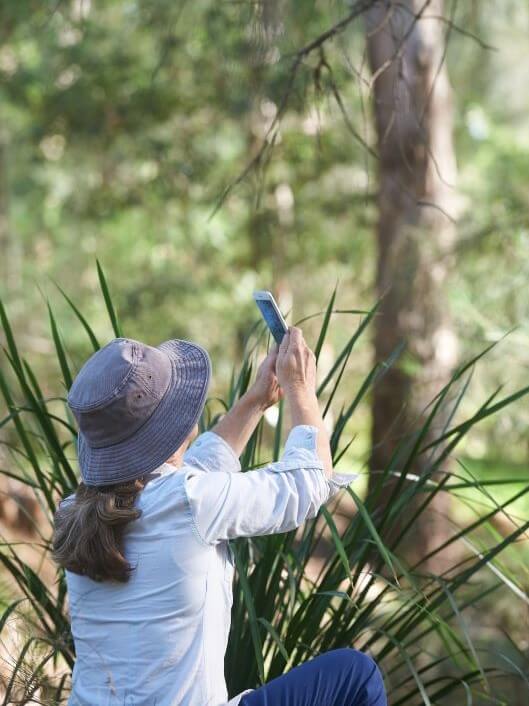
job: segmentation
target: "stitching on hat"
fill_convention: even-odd
[[[136,341],[129,339],[131,341],[132,347],[133,360],[130,369],[122,381],[114,390],[112,396],[114,397],[125,385],[129,378],[136,369],[139,361],[139,347]]]
[[[76,405],[72,402],[71,395],[71,388],[66,397],[68,404],[72,410],[87,411],[95,407],[99,406],[100,402],[95,403],[92,405],[86,406],[82,406]],[[122,341],[131,340],[124,337],[117,337],[110,340],[103,346],[98,349],[95,354],[96,355],[104,350],[110,346],[117,341]],[[103,398],[103,402],[105,402],[107,398]],[[112,392],[108,394],[112,395]],[[75,379],[74,382],[75,385]]]
[[[139,387],[143,390],[145,394],[150,395],[154,394],[153,393],[152,381],[150,386],[146,383],[145,376],[141,375],[137,377],[137,383]],[[152,375],[148,376],[152,380]]]
[[[168,384],[162,396],[158,401],[157,405],[153,407],[151,412],[142,422],[139,427],[137,427],[133,433],[111,444],[106,444],[106,445],[93,448],[110,448],[125,442],[133,436],[135,436],[143,427],[155,413],[159,406],[166,396],[170,388],[175,368],[173,361],[169,359],[171,366],[171,372]],[[138,377],[137,382],[140,387],[144,390],[145,394],[149,394],[150,391],[147,390],[143,384],[141,377]],[[135,392],[134,397],[137,398],[142,396]]]
[[[68,397],[68,403],[72,409],[78,410],[82,412],[87,412],[94,409],[102,409],[108,405],[127,382],[129,378],[136,369],[139,360],[137,346],[137,342],[131,339],[112,339],[115,340],[129,340],[132,345],[132,354],[133,358],[130,369],[125,376],[119,385],[109,392],[108,395],[101,400],[89,405],[85,405],[81,406],[72,404]],[[110,341],[108,345],[114,341]]]
[[[191,420],[190,429],[196,424],[202,414],[211,377],[212,369],[211,360],[206,350],[199,345],[189,342],[183,342],[190,344],[186,346],[188,358],[203,359],[206,363],[206,370],[207,374],[204,384],[197,401],[197,408],[196,413]],[[119,470],[115,470],[110,477],[102,478],[102,472],[100,468],[96,470],[88,471],[87,475],[91,478],[87,484],[94,483],[94,478],[97,478],[97,484],[101,485],[110,484],[118,481],[129,480],[131,477],[118,476]],[[143,469],[141,474],[139,473],[132,475],[132,479],[146,473],[160,465],[159,463],[153,465],[147,464]],[[178,360],[175,360],[172,356],[168,356],[170,361],[172,375],[176,374]],[[173,355],[178,352],[173,345],[173,341],[167,341],[165,346]],[[150,415],[138,429],[134,432],[134,436],[138,433],[148,421],[152,415]],[[126,443],[126,439],[121,441],[103,448],[107,449],[113,446],[118,446]],[[170,384],[159,402],[161,404],[165,398]],[[89,453],[89,447],[85,439],[85,445],[87,453]],[[79,451],[80,439],[78,436],[78,457],[80,456]],[[152,414],[159,408],[157,404]],[[166,351],[158,346],[160,350]],[[181,341],[173,338],[180,343]],[[89,461],[87,466],[90,466]]]

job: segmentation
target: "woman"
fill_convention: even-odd
[[[299,328],[291,327],[280,345],[261,364],[254,384],[213,428],[195,439],[211,375],[211,363],[206,350],[188,341],[172,340],[153,347],[125,338],[114,339],[85,362],[71,388],[67,400],[79,424],[78,451],[82,480],[75,494],[62,501],[56,513],[53,543],[55,561],[65,568],[76,657],[69,705],[91,706],[223,706],[227,700],[223,663],[229,633],[232,598],[233,559],[228,539],[286,532],[315,516],[320,506],[353,478],[333,473],[330,446],[317,401],[315,356],[307,346]],[[267,684],[233,698],[228,706],[386,706],[382,675],[371,657],[348,647],[322,654]],[[285,396],[293,424],[280,461],[242,474],[239,458],[264,410]]]

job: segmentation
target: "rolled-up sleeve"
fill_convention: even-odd
[[[289,531],[301,525],[305,520],[315,517],[320,507],[342,488],[355,479],[355,475],[334,474],[329,480],[325,475],[323,465],[316,451],[316,439],[319,428],[309,425],[297,425],[291,430],[280,460],[259,469],[235,474],[224,471],[209,474],[197,466],[188,469],[185,476],[185,487],[192,517],[199,535],[206,543],[211,544],[234,538],[273,534]]]
[[[222,471],[232,473],[240,471],[241,467],[240,461],[232,447],[219,435],[210,430],[201,434],[186,451],[183,457],[183,461],[184,465],[197,467],[205,471]]]

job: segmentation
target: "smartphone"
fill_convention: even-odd
[[[266,290],[261,290],[253,292],[253,297],[260,310],[263,317],[277,344],[279,345],[288,329],[287,325],[271,292]]]

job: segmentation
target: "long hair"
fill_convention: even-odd
[[[126,525],[141,516],[141,510],[134,507],[134,501],[145,485],[144,479],[140,478],[124,483],[105,486],[88,486],[81,482],[76,491],[74,501],[59,506],[54,515],[54,529],[52,541],[52,557],[58,565],[74,573],[87,576],[95,581],[115,581],[125,583],[129,580],[133,568],[123,555],[123,536]]]

